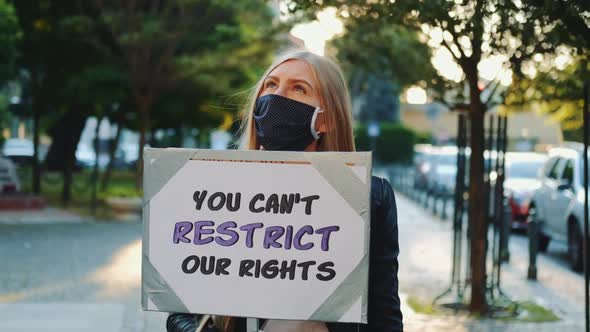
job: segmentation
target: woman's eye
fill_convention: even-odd
[[[295,91],[300,92],[305,94],[306,92],[305,88],[301,85],[295,85],[294,88]]]
[[[276,87],[276,83],[272,81],[269,81],[265,83],[265,87],[268,88]]]

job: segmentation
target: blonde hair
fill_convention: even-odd
[[[306,50],[295,50],[278,57],[267,69],[255,86],[250,95],[242,112],[242,122],[240,143],[241,149],[254,150],[260,149],[260,145],[257,139],[253,114],[257,100],[266,78],[273,70],[283,63],[289,60],[301,60],[310,65],[315,79],[319,87],[320,106],[323,111],[327,132],[321,135],[317,147],[317,151],[355,151],[355,147],[353,135],[350,97],[343,74],[340,68],[335,62],[324,56],[317,55]]]

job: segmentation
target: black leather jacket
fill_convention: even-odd
[[[399,253],[397,215],[397,210],[394,193],[388,180],[373,176],[371,186],[371,235],[369,274],[368,319],[368,324],[340,323],[326,323],[330,332],[403,332],[402,316],[398,291],[398,262],[397,258]],[[195,320],[193,315],[183,314],[172,314],[168,317],[167,326],[168,332],[195,332]],[[234,332],[245,332],[245,319],[239,318]]]

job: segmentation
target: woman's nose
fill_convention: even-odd
[[[288,96],[287,95],[286,87],[284,85],[280,85],[275,91],[274,94],[279,95],[284,97]]]

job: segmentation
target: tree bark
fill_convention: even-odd
[[[63,147],[65,157],[62,171],[63,171],[62,204],[66,208],[68,206],[71,200],[71,192],[73,177],[73,173],[75,164],[75,153],[76,149],[71,139],[67,138],[72,136],[73,129],[70,123],[66,122],[64,130],[65,131],[66,141]],[[74,158],[69,158],[67,157],[73,154]]]
[[[470,146],[471,150],[469,180],[469,219],[471,251],[470,257],[471,273],[471,283],[472,293],[470,307],[471,313],[483,313],[487,311],[486,290],[486,238],[487,234],[485,218],[485,200],[483,174],[484,170],[484,116],[485,108],[480,98],[480,91],[478,87],[478,78],[476,64],[473,68],[465,71],[469,85],[470,99],[469,109],[470,119]]]
[[[113,167],[114,167],[115,155],[119,145],[120,137],[122,131],[122,127],[123,127],[121,123],[117,124],[117,128],[115,136],[109,147],[109,161],[106,168],[101,180],[101,191],[105,191],[107,189],[110,179]]]
[[[75,152],[88,115],[80,109],[80,104],[74,101],[70,106],[66,113],[61,116],[59,120],[48,132],[52,138],[52,142],[45,161],[45,165],[48,170],[60,170],[63,174],[62,203],[65,207],[70,203],[71,196],[72,173],[73,173],[76,159]]]
[[[151,101],[142,100],[137,103],[139,112],[140,122],[140,135],[138,157],[137,163],[136,182],[136,189],[142,189],[143,171],[143,150],[146,143],[146,135],[150,130],[150,116],[149,112],[151,107]]]
[[[66,165],[66,161],[71,160],[73,165],[75,161],[75,154],[77,145],[80,139],[81,134],[86,122],[87,114],[79,109],[79,104],[74,102],[69,108],[67,112],[61,116],[54,126],[49,129],[49,134],[52,139],[52,143],[47,154],[45,161],[45,165],[46,169],[54,171],[62,171]]]
[[[93,215],[96,213],[97,201],[97,191],[99,172],[99,154],[100,150],[99,139],[100,126],[102,121],[102,117],[97,117],[97,126],[96,124],[93,146],[95,153],[95,158],[93,170],[92,175],[92,179],[91,184],[92,182],[91,203],[91,211]]]
[[[33,172],[32,181],[33,193],[37,195],[41,194],[41,171],[39,157],[39,132],[40,112],[38,103],[34,101],[33,106],[33,138],[34,150],[32,164],[32,174]],[[32,97],[36,99],[36,96]]]
[[[39,156],[39,126],[41,111],[41,104],[38,100],[40,94],[39,91],[39,86],[37,80],[38,76],[36,71],[32,71],[32,77],[31,81],[33,94],[32,97],[33,129],[33,138],[34,150],[32,164],[32,183],[33,193],[37,195],[41,194],[41,174]]]

